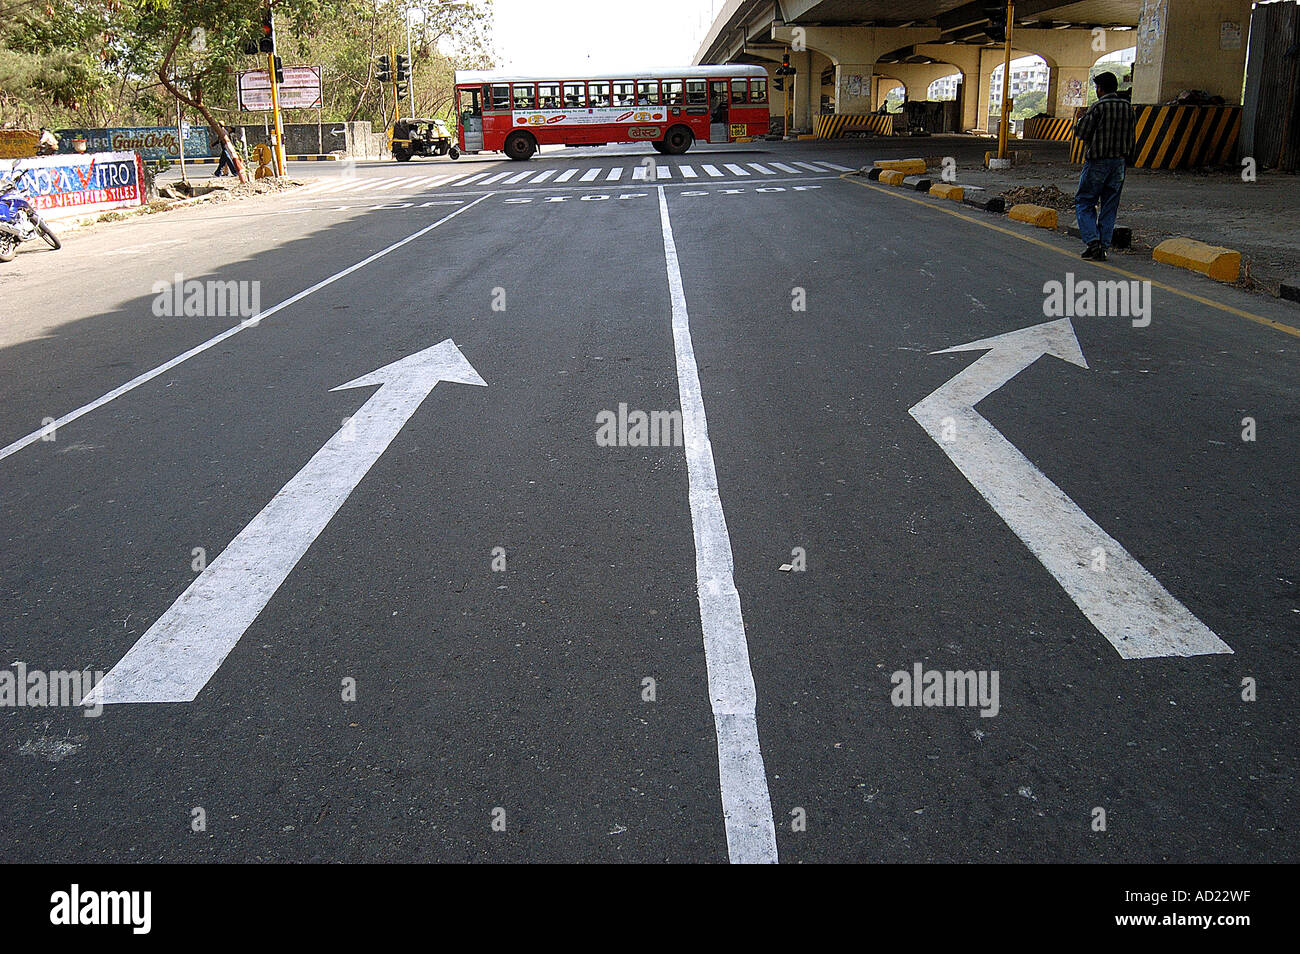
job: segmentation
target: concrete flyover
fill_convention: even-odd
[[[952,131],[989,132],[990,92],[1005,55],[989,16],[1007,5],[979,0],[727,0],[695,55],[694,63],[755,63],[775,69],[787,53],[796,72],[785,93],[792,97],[792,132],[811,132],[820,114],[864,116],[877,112],[888,90],[903,85],[909,100],[927,100],[929,84],[952,73],[961,76],[951,122]],[[1017,0],[1014,14],[1013,57],[1039,55],[1050,70],[1045,113],[1065,120],[1086,103],[1090,69],[1106,54],[1135,48],[1131,93],[1134,104],[1165,104],[1186,89],[1198,89],[1223,98],[1228,106],[1240,106],[1252,0]],[[783,115],[786,104],[780,93],[772,97],[773,117]],[[843,122],[823,128],[846,128]]]

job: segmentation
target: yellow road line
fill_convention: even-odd
[[[923,206],[930,209],[1003,234],[1078,261],[1108,270],[1134,280],[1150,282],[1152,286],[1190,300],[1300,338],[1300,328],[1240,309],[1200,295],[1180,289],[1109,264],[1078,259],[1075,253],[1033,237],[913,196],[898,190],[878,186],[851,173],[844,173],[841,179],[886,195]]]

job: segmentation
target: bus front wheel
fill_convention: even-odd
[[[679,155],[685,153],[693,143],[693,136],[687,127],[678,125],[669,129],[664,139],[662,152],[671,155]]]
[[[536,141],[527,132],[514,131],[506,139],[504,145],[504,151],[509,159],[519,161],[526,160],[532,157],[537,149]]]

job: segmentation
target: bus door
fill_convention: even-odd
[[[709,142],[728,142],[730,138],[729,133],[729,118],[730,100],[729,85],[727,79],[710,81],[709,87],[710,123]]]
[[[459,120],[462,127],[463,149],[467,152],[480,152],[483,148],[483,116],[480,90],[476,88],[457,88],[457,104]]]

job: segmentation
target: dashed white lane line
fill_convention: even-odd
[[[413,184],[425,178],[421,176],[416,177],[404,177],[393,180],[382,185],[373,187],[374,191],[386,191]]]
[[[505,179],[503,184],[515,184],[523,181],[533,175],[535,170],[526,170],[522,172]]]
[[[566,182],[578,173],[579,169],[569,169],[560,174],[555,180],[556,184]]]
[[[724,164],[724,167],[734,175],[741,176],[751,176],[750,172],[739,165],[735,164]]]
[[[494,195],[490,192],[449,213],[433,223],[307,288],[152,369],[137,376],[93,401],[57,418],[54,422],[35,431],[0,449],[0,460],[4,459],[45,436],[95,410],[240,333],[247,328],[257,326],[263,320],[399,249],[412,242]]]
[[[655,177],[658,179],[672,179],[672,167],[667,165],[657,165],[654,167],[656,173]]]
[[[847,172],[854,171],[853,169],[829,162],[825,161],[820,161],[820,165],[834,171]]]
[[[825,170],[811,163],[796,161],[794,164],[808,170],[815,172],[824,172]]]
[[[684,178],[693,179],[698,177],[693,167],[689,165],[681,165],[679,168]]]
[[[774,821],[756,723],[756,691],[751,670],[740,600],[734,583],[733,554],[719,493],[715,462],[712,453],[684,291],[664,187],[657,188],[672,310],[672,324],[688,475],[688,489],[696,552],[697,592],[701,615],[709,692],[717,736],[721,796],[729,857],[732,863],[776,863],[777,857]]]
[[[465,186],[473,183],[487,175],[487,173],[477,173],[464,180],[460,185]]]
[[[718,170],[715,166],[708,164],[703,164],[702,167],[705,173],[712,177],[719,178],[724,177],[724,173]]]
[[[590,182],[594,180],[602,170],[599,168],[593,168],[586,171],[581,177],[579,181],[582,182]]]
[[[648,177],[649,167],[646,165],[639,165],[632,168],[632,180],[637,181],[646,181]],[[658,169],[656,166],[656,178],[658,175]]]
[[[789,174],[799,174],[800,171],[787,164],[776,162],[772,162],[773,167],[782,172]]]
[[[535,185],[543,182],[554,176],[557,170],[550,169],[542,172],[533,179],[531,184]]]
[[[751,162],[748,166],[763,175],[772,175],[776,174],[772,170],[761,164]]]
[[[506,171],[495,174],[484,180],[481,184],[485,185],[497,182],[512,174],[510,171]]]
[[[616,167],[611,169],[605,181],[616,181],[621,178],[623,171],[622,167]]]

